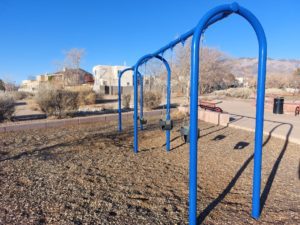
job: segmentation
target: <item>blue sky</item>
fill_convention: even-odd
[[[18,83],[29,76],[56,71],[55,61],[62,61],[64,57],[63,51],[72,48],[86,48],[86,55],[81,67],[91,72],[93,66],[99,64],[106,64],[110,65],[123,64],[132,65],[142,55],[153,52],[173,39],[178,35],[187,31],[194,27],[206,11],[217,5],[233,2],[226,0],[153,0],[149,1],[141,0],[0,0],[0,78],[8,78]],[[251,11],[259,18],[265,30],[268,41],[268,56],[277,59],[300,59],[300,0],[238,0],[237,2]],[[249,24],[238,16],[231,16],[208,29],[205,35],[205,45],[216,47],[235,57],[256,57],[257,51],[257,44],[255,35]]]

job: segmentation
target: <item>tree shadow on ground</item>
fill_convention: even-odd
[[[117,135],[115,131],[105,133],[105,130],[102,130],[102,132],[85,136],[79,139],[68,141],[62,141],[62,142],[46,146],[42,146],[36,147],[30,150],[16,154],[16,155],[4,158],[5,159],[0,159],[0,163],[5,161],[12,160],[18,160],[24,157],[28,157],[35,156],[38,158],[45,160],[49,159],[54,159],[54,155],[59,153],[54,153],[55,150],[66,147],[73,146],[81,145],[86,143],[90,143],[96,140],[103,138],[109,139],[110,142],[117,147],[121,147],[125,146],[122,142],[123,139],[126,138],[132,134],[128,133],[124,134],[122,138],[117,138],[118,134]]]
[[[267,145],[267,144],[270,140],[272,136],[272,133],[278,128],[285,125],[289,126],[289,129],[286,135],[285,143],[284,144],[279,155],[274,164],[263,191],[262,190],[261,198],[261,202],[260,213],[261,213],[265,205],[274,180],[281,161],[287,148],[289,142],[289,138],[291,133],[293,129],[293,125],[288,123],[280,123],[274,127],[270,132],[266,140],[264,141],[263,146]],[[208,205],[199,215],[197,219],[197,224],[201,224],[215,207],[221,202],[232,189],[233,188],[240,177],[245,170],[253,159],[254,158],[254,154],[252,154],[243,164],[237,172],[236,174],[226,187],[221,194]],[[279,123],[276,121],[264,120],[270,122]],[[300,164],[299,166],[299,179],[300,177]]]

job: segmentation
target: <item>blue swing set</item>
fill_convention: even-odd
[[[121,98],[120,80],[123,73],[129,70],[133,70],[134,90],[134,113],[133,117],[134,127],[134,153],[138,153],[138,79],[143,77],[139,72],[139,67],[152,58],[157,58],[163,62],[167,70],[168,75],[167,80],[167,107],[166,120],[170,121],[171,118],[170,113],[171,81],[171,70],[169,64],[161,55],[169,49],[173,49],[177,44],[185,42],[187,38],[193,36],[191,46],[191,51],[190,104],[190,122],[189,128],[190,144],[189,149],[190,153],[189,168],[189,224],[193,225],[197,225],[197,167],[198,133],[198,95],[199,73],[199,56],[200,40],[201,36],[209,26],[219,21],[232,14],[239,15],[248,21],[254,30],[256,34],[259,46],[258,57],[258,70],[257,89],[256,112],[255,144],[254,151],[254,166],[253,177],[252,200],[252,218],[259,219],[260,213],[260,197],[261,175],[262,153],[263,132],[264,112],[265,85],[266,73],[267,47],[267,43],[264,30],[258,19],[249,11],[235,2],[231,4],[225,4],[214,8],[206,13],[199,22],[196,27],[189,31],[155,52],[141,57],[133,67],[120,71],[119,76],[119,131],[122,131]],[[139,118],[143,118],[143,86],[141,81],[140,115]],[[170,151],[170,130],[166,130],[166,135],[167,151]],[[143,129],[143,124],[140,123],[141,129]]]

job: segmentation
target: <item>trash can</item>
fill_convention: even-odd
[[[278,97],[274,98],[273,110],[273,114],[283,114],[284,112],[283,108],[284,106],[284,98],[282,97]]]

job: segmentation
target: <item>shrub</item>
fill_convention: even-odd
[[[236,98],[249,99],[254,92],[252,89],[248,88],[229,88],[231,89],[217,91],[213,92],[213,94],[219,97],[229,97]]]
[[[15,101],[13,97],[9,95],[5,94],[0,94],[0,121],[4,120],[5,119],[11,119],[12,116],[15,111]]]
[[[40,89],[36,95],[36,100],[38,104],[42,111],[51,116],[56,116],[59,118],[66,116],[67,113],[78,109],[78,92],[74,92],[65,90],[59,90],[53,87],[52,88],[51,86]]]
[[[126,94],[122,95],[122,104],[125,109],[131,108],[130,107],[131,95],[129,94]]]
[[[0,91],[5,91],[5,85],[4,81],[0,79]]]
[[[10,92],[10,94],[14,99],[14,100],[18,101],[16,100],[21,100],[25,99],[29,97],[32,97],[33,95],[33,94],[23,91],[12,91],[14,92]]]
[[[101,93],[96,93],[96,100],[100,101],[104,99],[104,95]]]
[[[80,106],[87,105],[95,104],[96,100],[96,93],[94,91],[90,90],[86,91],[80,91],[79,94],[78,99],[78,103]]]
[[[144,103],[145,107],[149,109],[153,109],[159,106],[161,102],[162,97],[161,93],[157,92],[149,91],[144,93]]]

